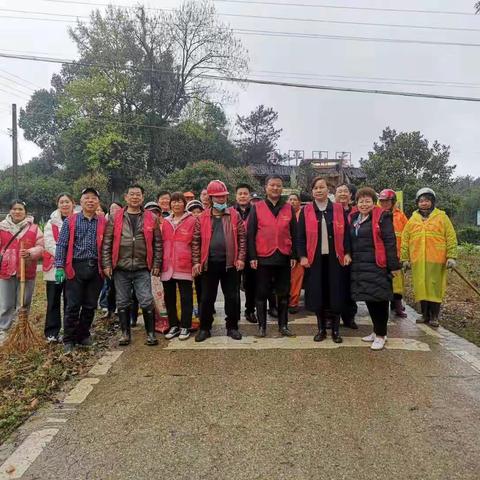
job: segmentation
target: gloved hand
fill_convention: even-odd
[[[455,259],[449,258],[446,262],[446,266],[448,269],[452,269],[456,267],[456,263],[457,264]]]
[[[57,268],[55,274],[55,280],[57,284],[60,284],[64,282],[66,278],[65,271],[63,268]]]
[[[404,261],[402,264],[402,270],[405,272],[411,269],[411,265],[409,261]]]

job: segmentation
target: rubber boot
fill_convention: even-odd
[[[423,301],[422,299],[421,303],[422,320],[417,320],[417,323],[427,323],[427,325],[430,321],[429,302],[427,301]]]
[[[158,343],[155,332],[155,318],[154,309],[151,307],[147,309],[142,309],[144,322],[146,331],[147,337],[145,344],[151,346],[157,345]]]
[[[121,331],[122,334],[119,343],[120,346],[124,346],[129,345],[131,341],[130,320],[130,308],[128,307],[126,308],[118,309],[118,314]]]
[[[130,323],[131,327],[135,327],[137,326],[138,314],[138,305],[134,305],[134,307],[131,311],[130,318]]]
[[[434,328],[439,328],[439,324],[440,304],[435,302],[429,302],[430,318],[430,326]]]
[[[340,324],[340,316],[335,314],[334,313],[331,317],[332,331],[332,339],[334,343],[342,343],[343,341],[342,337],[341,337],[339,332]]]
[[[320,342],[326,339],[327,337],[327,333],[326,320],[324,316],[323,312],[315,314],[317,315],[317,319],[318,331],[313,340],[316,342]]]
[[[402,299],[398,298],[393,300],[394,311],[397,317],[402,318],[407,318],[407,313],[405,312],[405,308],[402,302]]]
[[[282,336],[291,337],[296,336],[289,330],[288,325],[288,300],[289,300],[288,296],[284,298],[282,297],[278,299],[278,317],[279,331]]]
[[[266,337],[267,317],[267,302],[263,300],[256,300],[256,307],[258,326],[259,331],[258,336],[261,337]]]

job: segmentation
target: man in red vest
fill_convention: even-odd
[[[231,207],[227,207],[228,191],[224,183],[219,180],[214,180],[209,183],[207,190],[212,202],[212,208],[207,208],[200,216],[196,226],[192,246],[192,251],[194,275],[202,274],[202,290],[200,314],[200,329],[195,338],[195,342],[202,342],[211,336],[210,330],[212,326],[214,306],[219,282],[224,293],[227,335],[236,340],[241,340],[242,336],[238,330],[239,312],[238,272],[244,269],[246,253],[246,234],[243,222],[237,211]]]
[[[87,188],[82,191],[80,202],[82,211],[69,217],[63,222],[56,248],[55,261],[56,270],[55,279],[58,284],[66,280],[65,287],[65,293],[68,300],[64,320],[64,334],[63,338],[65,354],[73,351],[75,344],[88,347],[92,344],[90,331],[103,281],[101,275],[101,250],[106,221],[104,216],[97,216],[96,211],[100,203],[99,193],[93,188]]]
[[[144,189],[139,185],[130,185],[124,196],[126,207],[116,213],[114,217],[110,219],[106,229],[102,255],[102,262],[104,274],[109,278],[113,276],[116,292],[116,302],[122,334],[119,345],[128,345],[131,339],[130,328],[130,312],[132,305],[132,291],[134,291],[142,311],[147,337],[146,344],[151,346],[158,344],[155,334],[155,325],[154,302],[151,286],[151,275],[160,276],[162,257],[162,242],[158,219],[151,211],[143,209],[144,195]]]
[[[289,299],[291,270],[296,264],[296,219],[293,207],[281,198],[283,187],[283,181],[281,177],[273,175],[267,177],[265,186],[266,194],[266,199],[257,203],[250,214],[248,224],[248,250],[251,268],[257,271],[256,307],[260,336],[264,337],[266,333],[267,313],[267,300],[273,288],[277,296],[278,302],[278,320],[280,333],[284,336],[294,336],[288,328],[288,303]]]

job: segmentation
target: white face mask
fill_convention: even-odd
[[[216,210],[222,211],[226,209],[227,207],[227,203],[223,203],[221,204],[214,202],[213,204],[213,208],[218,209]]]

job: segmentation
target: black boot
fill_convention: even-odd
[[[288,297],[283,298],[278,298],[278,315],[279,331],[282,336],[291,337],[296,337],[288,328]]]
[[[245,319],[250,323],[255,324],[258,322],[257,319],[255,312],[250,312],[252,313],[245,313]]]
[[[129,345],[131,341],[130,322],[130,308],[126,308],[118,309],[118,314],[121,331],[122,335],[119,341],[119,346],[124,346]]]
[[[332,339],[334,343],[341,343],[344,341],[343,340],[339,333],[340,320],[340,316],[335,314],[334,314],[331,321],[332,323]]]
[[[395,298],[393,302],[395,315],[400,318],[407,318],[408,316],[406,312],[401,298]]]
[[[423,323],[427,323],[427,325],[430,321],[429,301],[423,301],[423,300],[419,303],[421,303],[421,307],[422,317]]]
[[[135,327],[137,326],[138,314],[138,304],[135,309],[134,307],[131,311],[130,318],[130,323],[131,327]]]
[[[429,302],[429,310],[430,322],[430,326],[434,328],[438,328],[439,326],[440,305],[439,303],[433,302]]]
[[[147,338],[145,344],[151,346],[157,345],[158,343],[155,332],[155,318],[154,309],[151,307],[147,309],[142,309],[143,316]]]
[[[317,321],[318,331],[313,340],[316,342],[320,342],[326,339],[327,335],[326,320],[323,313],[317,313]]]
[[[258,336],[261,337],[265,337],[266,335],[267,317],[267,308],[266,301],[258,301],[257,299],[256,304],[256,308],[258,324],[259,332]]]

